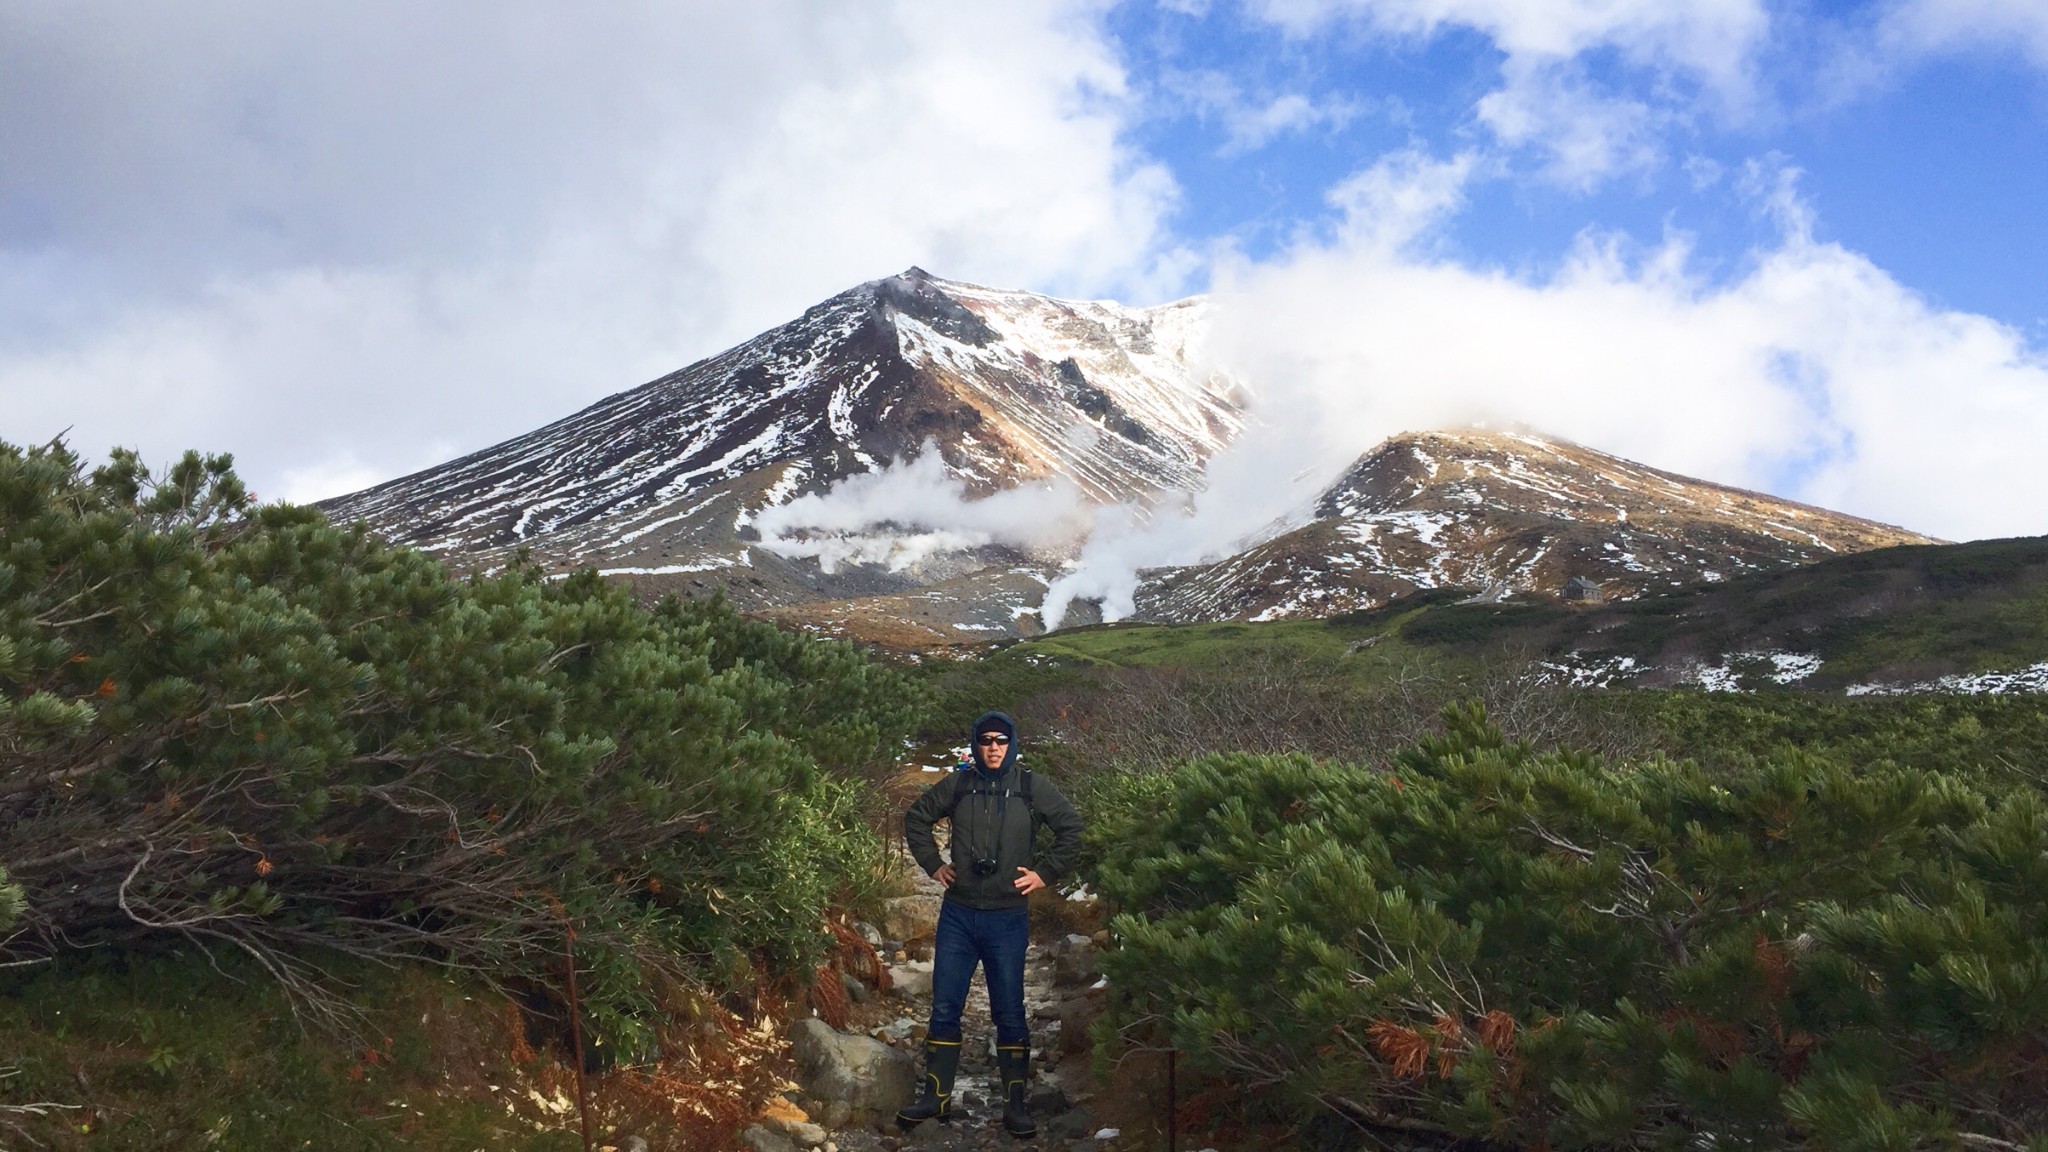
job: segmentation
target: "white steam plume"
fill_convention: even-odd
[[[1124,503],[1099,510],[1073,568],[1049,584],[1040,612],[1048,630],[1060,627],[1075,600],[1097,600],[1104,620],[1120,620],[1133,612],[1142,569],[1211,562],[1284,531],[1304,519],[1315,496],[1342,465],[1321,464],[1301,455],[1302,435],[1292,420],[1272,421],[1259,414],[1278,411],[1253,393],[1255,418],[1234,443],[1211,458],[1205,470],[1205,489],[1199,493],[1166,492],[1148,507]]]
[[[965,481],[949,472],[937,448],[928,440],[919,455],[908,461],[896,461],[878,471],[850,477],[821,494],[809,494],[762,511],[752,521],[763,537],[761,547],[785,557],[815,557],[826,572],[848,563],[880,564],[897,571],[915,567],[937,556],[1001,544],[1040,554],[1070,549],[1089,530],[1090,506],[1076,486],[1057,476],[1049,484],[1005,489],[979,499],[970,497]]]

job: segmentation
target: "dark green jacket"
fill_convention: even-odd
[[[1032,773],[1032,804],[1027,807],[1021,795],[1021,771],[1014,741],[997,777],[978,767],[954,771],[930,787],[911,805],[904,818],[905,839],[912,855],[927,874],[936,873],[944,862],[932,834],[933,825],[952,811],[950,855],[956,875],[944,898],[977,909],[1023,908],[1027,901],[1013,886],[1020,867],[1029,867],[1053,886],[1075,865],[1084,822],[1069,801],[1042,773]],[[1035,825],[1042,823],[1053,831],[1053,844],[1043,854],[1034,854]],[[992,855],[998,866],[993,876],[975,876],[973,860]],[[1012,792],[1006,801],[988,793]]]

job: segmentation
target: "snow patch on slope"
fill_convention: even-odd
[[[1931,681],[1902,685],[1867,683],[1852,685],[1846,691],[1851,696],[1938,693],[1989,695],[2048,693],[2048,661],[2017,670],[1948,675]]]
[[[1804,680],[1820,670],[1824,661],[1816,655],[1773,651],[1726,653],[1713,665],[1695,665],[1685,671],[1684,680],[1708,691],[1725,692],[1742,691],[1745,676],[1761,675],[1777,685],[1788,685]]]

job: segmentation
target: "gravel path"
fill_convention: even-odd
[[[1085,1056],[1065,1056],[1060,1046],[1060,1005],[1082,994],[1083,987],[1058,987],[1055,955],[1064,948],[1085,946],[1082,937],[1063,945],[1061,932],[1035,931],[1025,972],[1025,1002],[1030,1019],[1033,1054],[1032,1098],[1040,1135],[1033,1141],[1017,1141],[1001,1129],[1001,1099],[994,1059],[994,1035],[983,974],[976,971],[963,1017],[964,1050],[955,1086],[952,1122],[944,1124],[929,1122],[905,1134],[890,1123],[831,1131],[830,1138],[841,1152],[897,1152],[901,1149],[994,1149],[999,1148],[1102,1149],[1086,1105],[1092,1089]],[[888,1031],[905,1033],[899,1047],[921,1054],[923,1027],[930,1014],[929,994],[909,997],[885,996],[868,1008],[887,1007]],[[919,894],[942,896],[941,887],[918,872]]]

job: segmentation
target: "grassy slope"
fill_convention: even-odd
[[[1361,686],[1370,686],[1420,662],[1440,670],[1478,666],[1475,658],[1408,645],[1394,627],[1422,610],[1423,596],[1400,605],[1336,620],[1297,620],[1268,623],[1158,624],[1111,624],[1072,629],[1008,646],[969,661],[927,664],[923,668],[935,687],[935,704],[925,734],[930,739],[953,739],[983,709],[1016,706],[1037,693],[1088,686],[1103,674],[1120,669],[1179,668],[1216,671],[1244,665],[1249,660],[1273,657],[1292,659],[1321,672],[1338,668]]]
[[[1080,690],[1123,669],[1170,668],[1228,671],[1279,653],[1296,658],[1300,675],[1341,676],[1366,695],[1400,677],[1427,676],[1450,696],[1504,664],[1571,651],[1676,662],[1745,651],[1784,650],[1821,654],[1823,670],[1792,689],[1746,677],[1762,694],[1636,691],[1591,694],[1587,703],[1670,754],[1711,761],[1770,755],[1787,746],[1832,750],[1861,763],[1887,759],[1931,768],[2048,773],[2048,703],[2039,697],[1842,697],[1842,687],[1877,677],[1908,683],[1950,673],[2019,668],[2048,658],[2048,537],[1955,545],[1894,548],[1636,601],[1588,608],[1559,604],[1461,605],[1462,592],[1429,592],[1377,610],[1320,620],[1192,625],[1105,625],[1055,633],[940,672],[942,736],[984,706],[1023,706],[1036,693]]]
[[[1690,587],[1634,601],[1598,607],[1439,605],[1402,629],[1409,641],[1463,650],[1502,643],[1551,654],[1573,651],[1589,657],[1626,656],[1665,666],[1738,652],[1787,651],[1819,655],[1824,665],[1803,687],[1837,690],[1862,681],[1914,682],[1948,674],[2020,668],[2048,658],[2048,537],[1952,545],[1900,547],[1832,559],[1810,566]]]
[[[1270,623],[1152,624],[1110,624],[1063,631],[1009,648],[991,659],[1055,661],[1086,667],[1222,667],[1244,660],[1248,652],[1281,651],[1311,659],[1346,659],[1368,680],[1387,667],[1416,659],[1442,659],[1447,655],[1482,656],[1486,653],[1449,654],[1432,651],[1434,644],[1414,644],[1406,634],[1406,625],[1466,595],[1462,591],[1423,593],[1383,608],[1325,619],[1275,621]]]
[[[1431,592],[1373,611],[1332,618],[1259,624],[1111,625],[1064,631],[1010,648],[989,659],[993,664],[1055,662],[1078,668],[1226,665],[1261,647],[1312,657],[1339,657],[1367,638],[1381,638],[1346,661],[1364,679],[1419,661],[1460,664],[1513,654],[1539,656],[1575,651],[1590,657],[1630,655],[1644,662],[1681,662],[1746,651],[1780,650],[1818,654],[1825,664],[1803,687],[1832,690],[1875,677],[1907,682],[1952,673],[2019,668],[2048,658],[2048,537],[1953,545],[1900,547],[1832,559],[1813,565],[1590,608],[1553,603],[1482,605],[1457,604],[1463,593]]]

